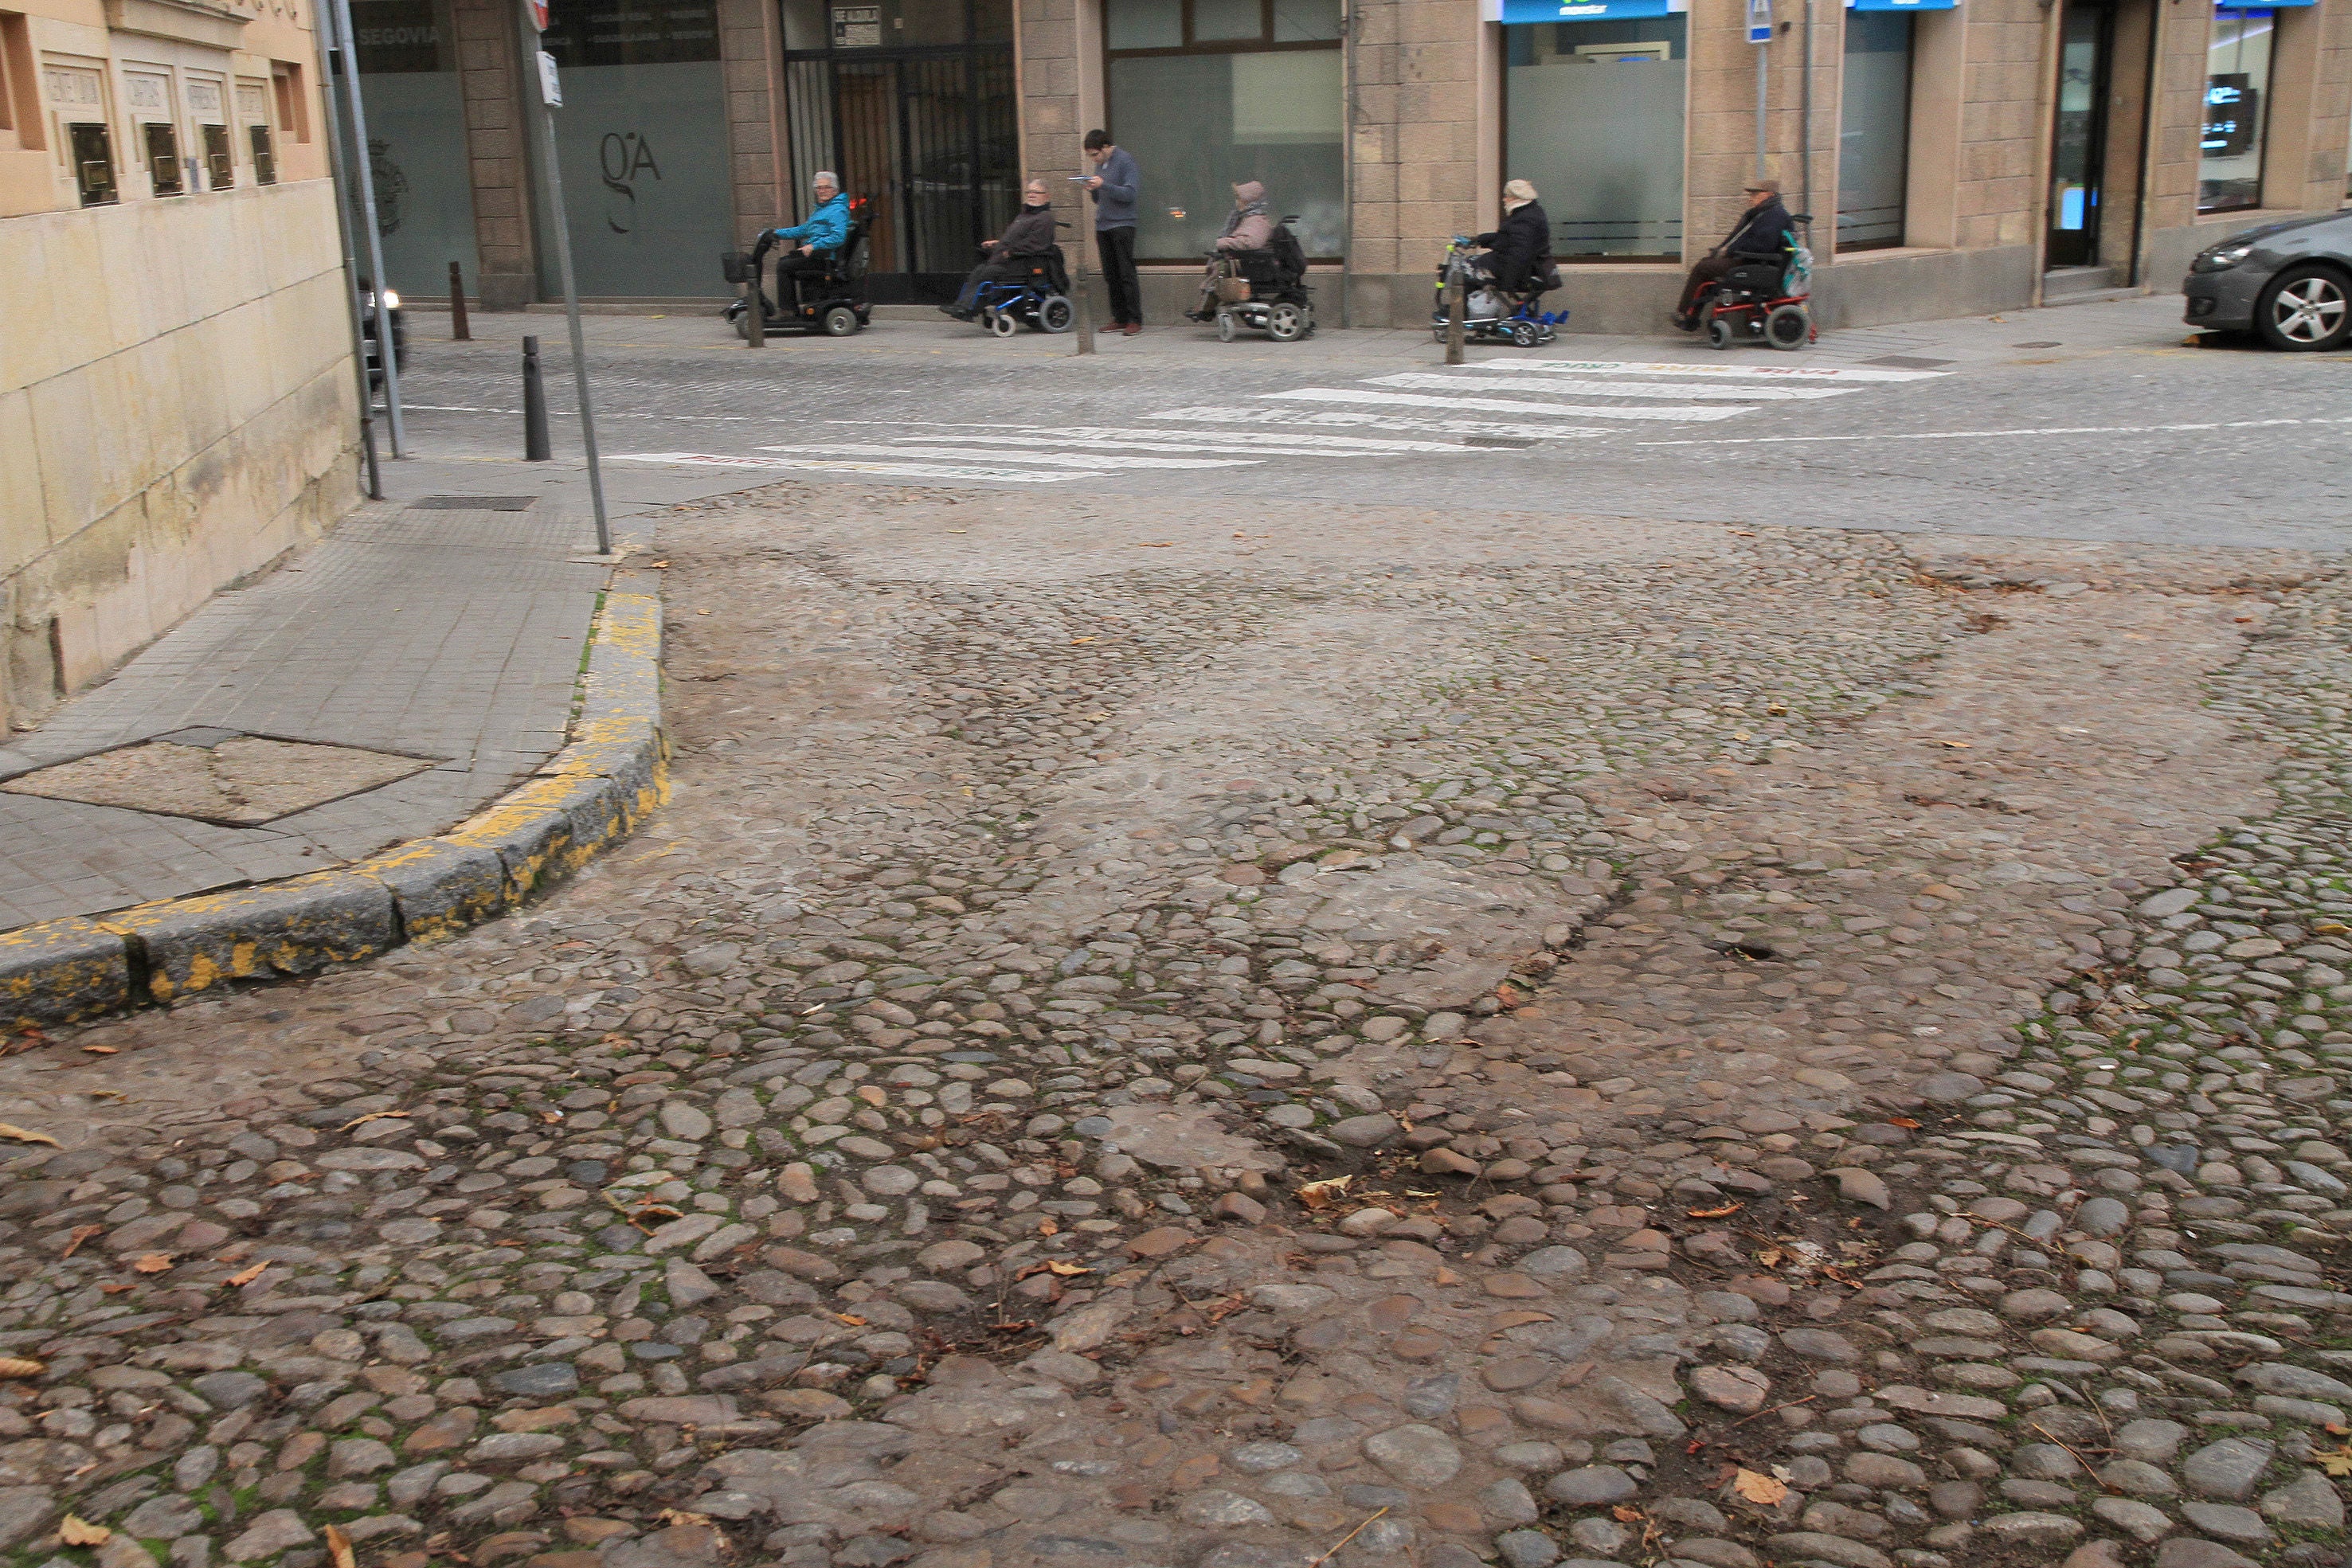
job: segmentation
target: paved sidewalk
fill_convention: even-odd
[[[0,752],[0,929],[322,870],[452,826],[530,774],[564,744],[592,621],[613,569],[593,557],[593,528],[584,505],[539,492],[578,484],[579,475],[536,472],[519,483],[502,465],[415,461],[384,465],[388,500],[363,507],[326,538],[255,585],[222,594],[102,684]],[[205,778],[232,768],[240,747],[271,773],[269,798],[237,799],[250,779]],[[416,505],[431,497],[500,498],[520,509]],[[247,737],[361,749],[373,757],[252,744]],[[116,755],[63,775],[35,776],[54,765],[102,753]],[[163,737],[178,749],[115,752]],[[85,797],[61,800],[24,792],[39,788]],[[631,524],[621,520],[615,543],[627,549]]]

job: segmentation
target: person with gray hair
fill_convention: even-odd
[[[772,229],[772,238],[794,247],[799,259],[788,258],[779,264],[779,271],[822,272],[828,262],[818,254],[835,252],[846,244],[852,221],[849,200],[842,191],[836,173],[821,170],[813,179],[814,208],[805,223]]]
[[[1507,293],[1519,294],[1540,283],[1550,270],[1550,230],[1548,215],[1538,202],[1536,188],[1527,180],[1511,180],[1503,189],[1504,219],[1497,230],[1476,236],[1474,243],[1488,253],[1484,262],[1496,287]]]

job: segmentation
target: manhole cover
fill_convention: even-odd
[[[420,498],[407,504],[407,509],[458,509],[502,512],[519,512],[528,509],[539,497],[532,496],[436,496]]]
[[[13,793],[189,818],[233,826],[255,826],[377,787],[436,766],[426,759],[353,747],[285,740],[215,728],[194,728],[47,767],[0,782],[0,789]]]
[[[1954,362],[1950,360],[1890,355],[1860,361],[1863,365],[1910,370],[1927,370],[1939,367]]]

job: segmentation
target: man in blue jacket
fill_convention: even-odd
[[[1095,228],[1113,323],[1102,329],[1137,336],[1142,329],[1142,312],[1134,252],[1137,230],[1139,176],[1136,162],[1129,152],[1114,144],[1106,131],[1096,129],[1086,135],[1083,147],[1098,172],[1083,182],[1096,204]]]
[[[851,224],[850,204],[834,172],[819,172],[813,181],[815,206],[806,223],[773,229],[772,237],[796,247],[779,262],[778,277],[821,276],[833,260],[832,255],[846,243]]]

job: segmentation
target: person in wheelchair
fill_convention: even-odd
[[[1504,218],[1498,230],[1478,235],[1472,242],[1486,253],[1479,261],[1486,277],[1498,291],[1517,297],[1540,291],[1550,268],[1550,232],[1548,215],[1538,199],[1536,188],[1527,180],[1512,180],[1506,184],[1503,194]]]
[[[1277,224],[1269,214],[1265,187],[1260,182],[1249,181],[1234,183],[1234,204],[1212,248],[1213,254],[1206,267],[1200,307],[1189,318],[1198,320],[1211,319],[1216,311],[1219,282],[1232,277],[1250,277],[1258,273],[1272,274],[1265,254],[1272,241]]]
[[[959,320],[970,321],[979,314],[977,301],[983,287],[991,282],[1013,282],[1027,277],[1031,265],[1056,251],[1050,189],[1044,178],[1032,178],[1024,187],[1023,206],[998,238],[982,242],[987,257],[969,274],[954,304],[940,307],[944,313]]]
[[[815,205],[806,223],[774,229],[761,237],[754,256],[761,256],[778,241],[791,248],[779,261],[776,269],[779,296],[784,293],[788,281],[796,298],[800,279],[829,277],[849,236],[852,221],[850,202],[834,172],[819,172],[812,181]]]
[[[1763,263],[1784,265],[1792,243],[1793,220],[1782,202],[1779,182],[1764,178],[1745,188],[1749,202],[1738,223],[1720,245],[1691,267],[1673,322],[1680,330],[1694,331],[1698,328],[1702,298],[1738,266]]]

